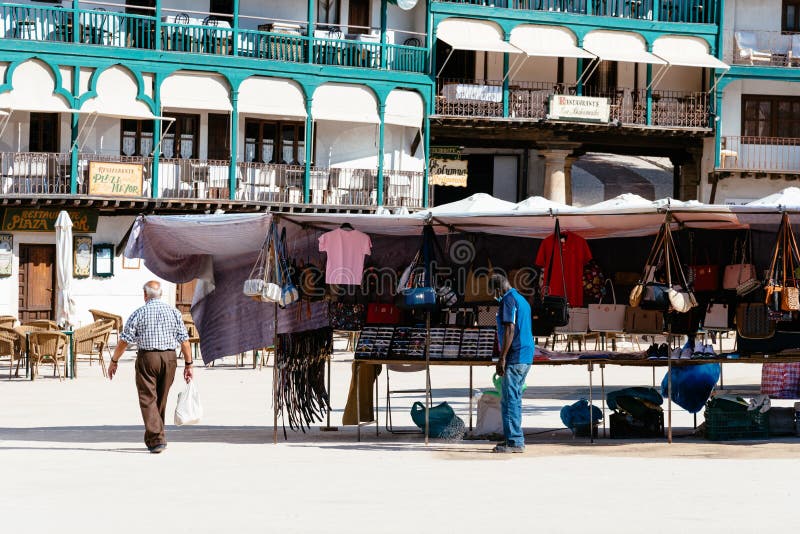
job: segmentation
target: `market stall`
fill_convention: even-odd
[[[745,303],[752,321],[766,317],[769,323],[793,324],[797,314],[793,301],[780,317],[757,305],[761,295],[740,296],[725,278],[726,267],[747,265],[747,281],[764,287],[762,272],[771,272],[766,287],[795,287],[793,272],[770,266],[780,229],[792,228],[788,217],[800,210],[800,190],[792,189],[747,206],[711,206],[668,199],[652,202],[629,194],[586,208],[565,207],[534,197],[514,206],[484,195],[410,215],[294,214],[187,217],[141,217],[125,252],[128,257],[141,257],[155,274],[177,282],[201,278],[192,313],[200,333],[204,361],[275,344],[276,333],[287,337],[278,343],[293,346],[343,325],[361,332],[353,373],[357,375],[362,365],[418,362],[426,365],[426,399],[430,399],[429,365],[491,365],[490,338],[494,323],[490,299],[472,284],[495,269],[513,275],[530,268],[534,282],[546,266],[548,239],[555,243],[554,226],[557,220],[564,240],[582,244],[574,250],[582,250],[561,279],[582,275],[591,258],[616,286],[609,291],[619,304],[612,304],[616,324],[602,326],[609,333],[681,336],[703,334],[707,315],[725,305],[728,313],[716,316],[718,329],[733,329],[734,309]],[[687,279],[675,284],[697,301],[682,313],[668,313],[668,323],[652,319],[668,311],[627,306],[628,296],[641,280],[646,287],[650,253],[657,249],[658,235],[670,235],[665,272],[681,273]],[[286,263],[286,281],[298,286],[297,299],[280,306],[257,301],[241,292],[243,281],[251,279],[260,254],[277,254],[274,261]],[[556,361],[537,359],[535,365],[615,365],[687,366],[724,360],[725,354],[701,360],[652,359],[644,352],[615,359],[613,350]],[[768,354],[771,362],[782,351],[781,361],[795,357],[788,349],[800,348],[792,335],[776,344],[774,337],[751,332],[738,361],[765,361],[742,356]],[[396,293],[429,287],[436,290],[435,301],[395,308]],[[574,318],[598,305],[596,296],[572,295],[564,286]],[[326,278],[308,289],[299,278],[312,265]],[[397,282],[408,269],[422,274],[402,288]],[[361,423],[360,381],[355,379],[356,422]],[[778,264],[793,255],[786,236]],[[319,389],[319,414],[329,402],[326,392]],[[341,261],[355,251],[359,265]],[[320,340],[313,349],[323,354],[329,346]],[[535,299],[538,281],[528,288]],[[589,324],[576,327],[589,334]],[[276,411],[281,393],[275,390]],[[562,255],[569,257],[562,241]],[[273,235],[272,245],[264,237]]]

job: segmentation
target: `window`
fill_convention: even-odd
[[[782,0],[782,31],[784,32],[793,33],[800,32],[800,0]]]
[[[210,12],[215,14],[214,17],[222,20],[226,20],[232,23],[233,19],[233,0],[210,0]],[[230,16],[220,16],[223,15],[232,15]]]
[[[126,0],[126,6],[125,13],[149,16],[155,16],[155,0]]]
[[[333,29],[337,29],[340,22],[340,0],[317,0],[317,23],[323,25],[327,24],[331,25]],[[324,26],[320,29],[325,29]]]
[[[305,127],[304,123],[291,122],[267,121],[248,119],[245,123],[245,161],[250,162],[275,163],[301,165],[305,163]]]
[[[742,135],[746,137],[765,137],[800,138],[800,97],[780,96],[742,95]]]
[[[161,150],[164,158],[197,159],[198,153],[199,115],[179,114],[174,114],[169,117],[175,118],[174,122],[165,122],[161,124],[164,132]]]
[[[60,119],[58,113],[30,113],[29,152],[42,152],[55,153],[59,151],[59,133]]]
[[[154,121],[123,119],[121,122],[121,143],[120,154],[124,156],[139,156],[146,157],[151,156],[154,148],[153,141]]]
[[[618,63],[614,61],[601,61],[600,63],[585,83],[585,94],[588,96],[611,96],[616,95],[618,84]]]

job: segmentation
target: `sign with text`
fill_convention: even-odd
[[[433,158],[430,161],[429,184],[438,186],[467,187],[468,175],[468,162],[465,160],[456,160]]]
[[[549,108],[548,119],[565,120],[608,123],[610,116],[610,106],[607,98],[563,95],[551,95],[549,103]]]
[[[61,210],[55,209],[23,208],[12,207],[5,209],[2,220],[1,231],[54,232],[56,221]],[[97,227],[98,215],[96,211],[85,209],[68,209],[67,211],[73,223],[73,233],[94,233]]]
[[[89,194],[101,196],[120,196],[143,197],[143,165],[134,163],[99,162],[92,161],[89,164]]]

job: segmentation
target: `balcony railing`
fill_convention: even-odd
[[[420,46],[399,45],[391,43],[381,44],[379,36],[369,35],[350,39],[336,31],[334,37],[327,38],[328,32],[315,32],[315,36],[309,38],[304,28],[289,32],[263,31],[271,28],[269,24],[259,25],[259,30],[232,28],[228,22],[215,20],[213,16],[203,20],[185,17],[192,22],[182,23],[174,16],[167,17],[165,22],[160,23],[161,31],[158,36],[156,17],[108,11],[103,8],[74,10],[61,7],[42,7],[24,4],[0,3],[0,38],[58,42],[68,42],[122,48],[159,49],[166,51],[199,54],[229,55],[292,62],[311,62],[315,64],[424,73],[427,69],[428,50]],[[308,57],[309,39],[312,45],[311,57]]]
[[[436,0],[437,2],[475,5],[479,6],[509,8],[518,10],[559,12],[586,15],[603,16],[685,23],[716,23],[716,0],[660,0],[657,5],[655,0]]]
[[[0,153],[0,166],[2,185],[0,189],[3,195],[61,195],[70,193],[70,154],[29,152],[31,153]]]
[[[738,31],[732,32],[725,32],[725,55],[727,61],[734,64],[788,67],[800,67],[800,34],[789,34],[773,31]]]
[[[0,194],[7,196],[69,195],[71,188],[71,155],[54,153],[0,153]],[[159,159],[157,198],[172,200],[230,200],[230,162],[226,160],[167,159]],[[305,166],[249,162],[239,162],[236,169],[236,189],[233,200],[248,202],[297,205],[303,203]],[[377,169],[329,168],[311,166],[309,204],[365,207],[377,205]],[[384,173],[383,197],[385,206],[422,208],[424,173],[414,171],[396,171],[387,169]],[[78,156],[77,195],[89,195],[89,166],[91,162],[139,163],[143,165],[143,197],[152,197],[154,159],[149,157],[106,155],[83,153]]]
[[[722,139],[722,144],[720,156],[720,169],[737,171],[756,172],[788,172],[795,173],[800,172],[800,138],[782,138],[739,136],[727,136]]]
[[[503,84],[499,81],[448,80],[439,80],[436,108],[437,114],[445,116],[487,118],[503,116]],[[685,92],[652,90],[651,126],[690,128],[707,128],[709,124],[709,98],[705,92]],[[514,82],[509,83],[509,117],[521,119],[546,119],[550,97],[556,94],[576,94],[575,86],[545,82]],[[602,97],[609,99],[610,111],[610,120],[630,125],[647,125],[647,91],[622,88],[599,90],[584,88],[583,96]]]

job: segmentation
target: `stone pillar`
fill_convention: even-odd
[[[545,162],[544,191],[544,197],[552,201],[567,204],[567,177],[565,172],[566,158],[571,154],[572,150],[548,149],[541,152]]]
[[[573,164],[578,158],[573,155],[566,158],[565,161],[564,171],[565,177],[565,190],[566,204],[572,205],[573,201],[572,172],[571,174]]]
[[[701,171],[700,167],[702,151],[694,149],[689,149],[686,158],[671,158],[674,168],[674,191],[676,199],[685,201],[698,199]]]

